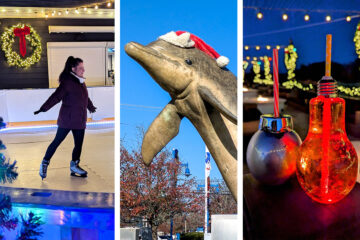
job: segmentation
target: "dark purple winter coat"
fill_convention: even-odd
[[[86,129],[87,113],[87,108],[90,112],[94,112],[96,108],[88,97],[88,93],[87,88],[85,83],[81,83],[74,75],[68,75],[62,78],[59,86],[56,90],[47,100],[41,107],[40,110],[46,112],[62,100],[62,103],[58,118],[57,123],[60,128],[73,129]]]

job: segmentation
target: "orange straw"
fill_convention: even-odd
[[[326,37],[326,64],[325,75],[326,77],[330,77],[331,75],[331,57],[332,41],[332,35],[330,34],[329,33]]]

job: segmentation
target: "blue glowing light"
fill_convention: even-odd
[[[66,239],[71,239],[71,234],[72,230],[82,229],[82,235],[87,239],[91,239],[90,236],[95,233],[97,233],[107,237],[100,239],[113,239],[114,231],[114,209],[82,208],[45,205],[29,204],[13,203],[13,216],[27,216],[30,211],[36,215],[41,217],[41,221],[46,223],[41,227],[44,234],[42,239],[48,239],[59,240],[64,239],[63,236],[64,232],[60,230],[64,228],[70,229]],[[15,239],[16,229],[15,231],[9,232],[5,232],[5,239]]]
[[[5,128],[6,128],[6,124],[3,119],[4,118],[0,117],[0,129]]]
[[[52,125],[42,125],[36,126],[18,127],[13,127],[4,129],[0,129],[0,132],[9,132],[19,130],[42,130],[55,128],[59,127],[58,126],[54,124]],[[104,121],[100,122],[90,122],[85,125],[87,126],[99,126],[111,124],[114,124],[114,121]]]

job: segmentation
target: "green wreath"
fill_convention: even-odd
[[[5,53],[6,58],[9,65],[12,66],[27,68],[36,63],[40,61],[41,57],[42,48],[41,43],[41,38],[31,26],[19,23],[19,24],[13,26],[9,28],[6,28],[4,32],[1,37],[2,45],[2,49]],[[12,46],[15,41],[14,29],[19,28],[23,28],[26,26],[30,28],[30,34],[26,35],[25,34],[25,38],[30,44],[34,48],[32,55],[26,58],[21,57],[17,52],[13,51]]]

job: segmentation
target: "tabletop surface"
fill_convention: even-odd
[[[261,184],[249,174],[245,174],[243,179],[244,209],[244,235],[246,240],[253,239],[356,239],[360,239],[360,185],[356,184],[354,188],[347,197],[335,204],[326,205],[315,202],[305,194],[298,183],[295,175],[284,184],[279,186],[266,186]]]

